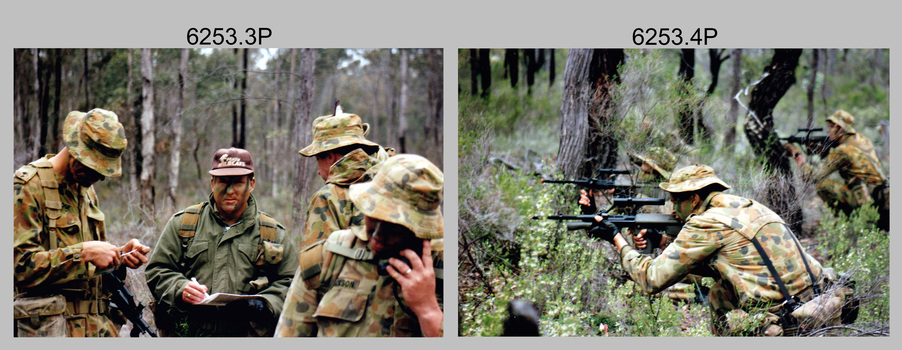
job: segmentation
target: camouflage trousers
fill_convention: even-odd
[[[844,183],[831,179],[825,179],[817,184],[816,187],[818,196],[832,209],[841,211],[848,215],[855,209],[866,203],[872,203],[877,208],[879,215],[878,225],[881,229],[889,231],[889,188],[888,184],[873,185],[860,182],[856,182],[850,186]]]

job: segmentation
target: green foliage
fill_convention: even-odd
[[[828,263],[824,265],[835,269],[837,273],[846,273],[857,283],[856,294],[861,300],[859,317],[857,323],[870,324],[879,323],[888,324],[889,320],[889,234],[876,228],[877,210],[869,203],[853,211],[848,217],[841,212],[823,217],[820,227],[821,237],[817,249],[824,254]]]

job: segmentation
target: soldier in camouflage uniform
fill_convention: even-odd
[[[121,155],[127,144],[122,126],[115,113],[101,109],[94,109],[86,113],[74,111],[66,116],[63,135],[66,146],[58,154],[46,156],[18,169],[14,177],[14,277],[16,294],[14,304],[17,336],[118,337],[118,327],[110,318],[110,305],[109,294],[103,290],[101,274],[115,271],[120,274],[125,272],[122,265],[135,269],[147,261],[146,255],[150,249],[134,238],[121,248],[106,242],[105,217],[100,209],[97,196],[92,185],[106,177],[121,176]]]
[[[298,265],[297,252],[285,228],[269,215],[259,210],[252,192],[255,185],[253,162],[250,153],[242,149],[231,148],[218,150],[213,157],[210,173],[212,192],[207,202],[192,206],[173,215],[163,230],[146,270],[148,286],[156,301],[155,312],[157,325],[164,336],[271,336],[278,316],[281,312],[287,290]],[[208,294],[225,293],[260,296],[256,298],[235,300],[223,306],[199,305]]]
[[[710,167],[697,165],[682,168],[673,173],[669,181],[660,184],[660,188],[670,193],[676,215],[685,223],[680,233],[662,254],[653,259],[638,253],[630,247],[619,233],[609,232],[605,238],[612,242],[620,252],[623,267],[645,293],[657,293],[691,273],[714,278],[715,282],[708,295],[712,314],[712,331],[718,335],[754,335],[777,336],[783,334],[783,328],[776,313],[784,298],[775,279],[762,262],[762,258],[751,239],[757,238],[789,293],[806,303],[813,296],[812,285],[819,281],[812,281],[805,266],[806,262],[814,276],[822,276],[822,266],[798,245],[793,235],[779,216],[758,202],[721,192],[731,187],[716,176]],[[769,307],[762,322],[754,324],[753,331],[736,326],[753,311]]]
[[[443,317],[440,280],[442,261],[442,216],[440,211],[443,187],[443,175],[437,167],[423,157],[412,155],[397,155],[376,166],[381,167],[371,182],[350,185],[349,197],[364,215],[365,226],[353,226],[349,229],[332,232],[326,240],[317,242],[301,252],[301,269],[321,271],[291,285],[288,297],[288,306],[280,317],[275,336],[441,336]]]
[[[854,130],[854,117],[843,110],[839,110],[827,119],[828,137],[838,145],[830,151],[819,168],[815,169],[805,161],[805,158],[793,144],[784,145],[800,167],[805,180],[815,182],[818,195],[830,208],[841,210],[847,214],[866,203],[873,202],[880,215],[878,226],[885,230],[889,230],[889,185],[870,140]],[[842,178],[842,182],[827,177],[835,172]]]
[[[318,173],[326,183],[313,195],[306,216],[305,227],[300,244],[301,249],[327,237],[331,232],[342,229],[346,229],[353,225],[362,225],[362,216],[347,198],[348,187],[352,184],[370,181],[373,173],[367,171],[374,165],[390,156],[395,151],[390,148],[384,148],[364,138],[369,130],[369,125],[361,122],[360,116],[338,112],[334,115],[318,117],[313,123],[313,142],[298,152],[303,156],[316,157],[318,165]]]

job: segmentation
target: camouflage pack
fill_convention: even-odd
[[[360,117],[355,114],[340,113],[336,115],[322,116],[315,119],[312,126],[313,132],[313,140],[311,144],[299,151],[301,155],[308,157],[314,156],[320,153],[347,146],[356,145],[375,147],[379,147],[379,145],[366,139],[365,136],[369,130],[369,125],[362,122]]]
[[[64,126],[64,140],[69,152],[81,163],[106,177],[116,177],[121,175],[121,156],[127,145],[125,132],[115,113],[102,109],[96,108],[86,113],[75,111],[70,112],[66,118]]]
[[[408,154],[398,154],[381,163],[379,171],[371,182],[350,185],[349,197],[365,215],[377,219],[398,224],[407,227],[418,237],[424,239],[443,238],[443,229],[441,207],[443,191],[443,174],[435,165],[421,156]]]

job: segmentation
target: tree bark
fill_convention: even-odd
[[[807,120],[806,127],[810,128],[814,123],[814,110],[815,106],[814,99],[817,75],[819,63],[819,49],[812,49],[812,62],[810,66],[810,71],[809,80],[807,88]]]
[[[83,72],[84,88],[84,106],[81,111],[89,111],[92,107],[90,103],[89,94],[90,70],[89,60],[88,49],[83,49],[83,64],[84,68]]]
[[[831,86],[827,83],[829,79],[828,78],[833,76],[835,59],[836,49],[826,49],[826,53],[824,58],[825,62],[825,73],[824,71],[825,78],[822,83],[821,91],[823,107],[824,107],[824,115],[828,115],[832,110],[831,106],[828,103],[828,99],[832,98],[832,90]]]
[[[407,50],[401,49],[400,62],[400,76],[401,84],[399,108],[398,139],[400,149],[400,153],[407,153],[406,145],[407,127],[407,119],[406,112],[408,100],[408,58]],[[483,84],[483,94],[488,89]],[[485,82],[485,78],[483,75],[483,83]]]
[[[187,71],[190,49],[182,49],[178,80],[178,93],[176,103],[176,112],[172,121],[173,129],[172,133],[173,139],[173,143],[171,151],[169,175],[169,200],[170,208],[174,209],[179,208],[177,205],[177,199],[179,180],[179,171],[181,148],[182,124],[184,109],[184,105]]]
[[[524,59],[526,70],[527,92],[529,94],[531,94],[531,89],[534,84],[535,80],[536,66],[536,49],[531,48],[523,49],[524,55]]]
[[[47,153],[46,147],[47,141],[47,135],[49,127],[49,118],[48,113],[49,107],[50,75],[50,70],[41,63],[40,75],[39,77],[41,81],[40,85],[41,87],[39,95],[40,97],[40,105],[38,109],[40,113],[40,118],[38,124],[38,128],[37,155],[41,156]],[[50,57],[57,50],[52,50],[46,54]]]
[[[428,98],[430,107],[426,122],[426,141],[432,143],[432,149],[441,149],[442,145],[442,135],[441,128],[443,117],[443,88],[442,83],[443,79],[441,51],[436,49],[425,52],[428,56],[429,80]]]
[[[479,96],[479,81],[478,79],[480,71],[480,66],[479,53],[478,49],[472,48],[473,49],[468,49],[469,53],[469,60],[471,71],[471,96]]]
[[[765,167],[774,172],[766,191],[765,197],[768,201],[771,208],[785,220],[795,232],[799,232],[801,228],[801,208],[792,179],[793,175],[788,155],[780,142],[774,129],[773,110],[779,101],[796,81],[795,70],[798,65],[802,49],[778,49],[764,72],[766,75],[752,90],[749,106],[750,111],[745,123],[745,133],[748,140],[753,149],[765,163]]]
[[[555,55],[556,50],[554,49],[549,49],[549,87],[550,87],[554,84],[556,70]]]
[[[568,54],[564,75],[563,97],[561,111],[561,138],[557,164],[557,169],[566,177],[587,177],[592,176],[593,169],[613,166],[616,162],[617,141],[610,130],[616,114],[612,102],[611,89],[618,83],[617,68],[624,60],[624,50],[576,49],[571,49]]]
[[[142,205],[145,212],[145,223],[149,225],[153,225],[155,216],[154,199],[154,173],[155,151],[154,153],[155,139],[154,98],[153,83],[153,69],[150,49],[144,48],[142,51],[142,102],[141,127],[142,137],[141,150],[143,162],[140,178],[141,186],[141,195]]]
[[[742,49],[733,49],[730,56],[733,58],[732,75],[731,79],[732,83],[730,99],[730,108],[727,115],[726,130],[724,141],[726,148],[734,145],[735,141],[737,121],[738,120],[739,104],[735,97],[742,88],[741,75]]]
[[[718,84],[720,68],[723,62],[730,58],[729,53],[726,57],[722,56],[722,53],[727,51],[724,49],[709,49],[709,53],[710,61],[709,65],[712,76],[712,81],[706,93],[708,95],[713,94]]]
[[[61,48],[60,50],[55,50],[54,61],[54,98],[53,105],[50,116],[51,131],[50,136],[54,141],[51,147],[51,151],[55,151],[61,149],[65,143],[63,142],[63,138],[61,136],[60,126],[62,118],[60,113],[62,78],[62,60],[63,52]]]
[[[297,111],[294,121],[294,134],[292,138],[295,142],[293,151],[298,150],[310,143],[312,139],[312,133],[309,128],[312,114],[315,71],[316,49],[301,49],[300,83],[298,87],[299,94],[295,103]],[[298,209],[292,211],[292,219],[293,227],[302,229],[304,225],[304,218],[309,199],[309,187],[316,164],[307,157],[295,155],[295,169],[294,173],[299,179],[294,182],[295,190],[295,199],[301,203]]]
[[[132,49],[126,49],[127,55],[127,77],[126,100],[126,107],[125,118],[121,118],[125,123],[127,139],[130,140],[127,146],[123,161],[128,170],[128,174],[131,191],[133,193],[137,192],[138,188],[138,182],[139,170],[138,166],[140,154],[137,147],[140,143],[139,139],[135,136],[138,132],[135,121],[136,119],[133,107],[135,102],[132,100],[133,84],[132,74],[133,62],[133,54]]]
[[[34,100],[34,106],[35,116],[33,120],[28,121],[29,125],[33,125],[36,132],[28,135],[31,141],[30,143],[32,147],[29,151],[32,155],[28,158],[35,159],[44,155],[40,151],[42,147],[40,143],[41,123],[42,113],[41,108],[42,104],[41,100],[42,94],[42,89],[40,77],[41,69],[40,61],[39,57],[40,51],[39,49],[32,49],[32,58],[34,70],[33,82]]]

